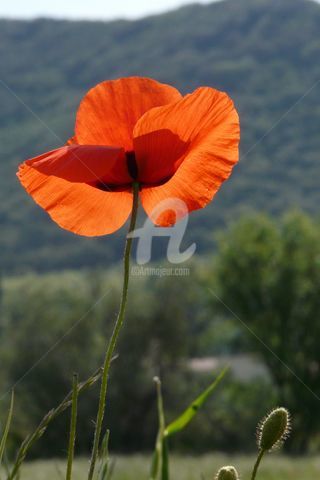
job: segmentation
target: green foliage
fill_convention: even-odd
[[[170,437],[181,431],[185,429],[198,412],[203,406],[213,393],[220,382],[224,377],[228,369],[226,367],[213,382],[194,400],[178,418],[170,423],[166,428],[164,434],[166,437]]]
[[[3,281],[1,317],[0,373],[4,392],[17,382],[15,416],[9,440],[11,447],[36,428],[44,414],[63,400],[70,387],[70,379],[74,370],[78,370],[80,382],[94,371],[102,362],[105,345],[117,307],[121,282],[119,273],[115,270],[104,276],[98,271],[23,276]],[[152,383],[153,375],[160,375],[163,379],[168,425],[181,414],[181,405],[192,404],[195,392],[203,391],[212,380],[212,373],[195,373],[189,369],[188,357],[200,354],[201,337],[206,336],[207,326],[203,319],[208,309],[203,280],[203,266],[190,265],[191,276],[173,279],[132,278],[126,326],[120,339],[117,358],[111,368],[110,394],[105,423],[112,432],[111,449],[120,451],[134,451],[148,449],[153,445],[157,424],[155,405],[156,400]],[[261,381],[250,384],[235,382],[231,379],[224,382],[224,388],[215,391],[214,408],[208,405],[200,416],[195,418],[183,434],[171,438],[172,448],[197,452],[213,448],[253,450],[254,442],[243,432],[254,431],[256,418],[272,407],[275,401],[272,386]],[[77,454],[86,454],[90,449],[98,393],[96,387],[79,397],[77,440]],[[40,442],[35,443],[27,457],[39,455],[65,455],[69,416],[61,416],[46,431]],[[200,300],[195,310],[195,298]],[[235,433],[235,422],[239,427]]]
[[[14,392],[12,391],[10,404],[7,419],[2,433],[0,445],[0,467],[2,466],[2,462],[5,452],[7,441],[8,436],[11,424],[13,412],[14,404]]]
[[[163,401],[160,381],[156,376],[155,381],[157,388],[158,412],[158,418],[159,426],[155,449],[152,461],[150,480],[156,480],[159,478],[162,480],[169,480],[169,463],[168,440],[171,437],[184,430],[215,391],[220,382],[224,377],[227,371],[226,367],[209,386],[186,408],[182,414],[181,414],[166,427]]]
[[[271,410],[278,400],[272,385],[263,379],[259,379],[246,383],[241,382],[234,378],[227,376],[223,382],[223,386],[216,390],[214,397],[209,407],[205,408],[204,413],[195,418],[182,435],[171,438],[172,451],[188,452],[193,455],[206,451],[221,451],[231,453],[239,451],[249,453],[255,450],[255,435],[257,419],[263,417],[266,411]],[[175,411],[179,411],[178,409],[186,400],[191,403],[195,392],[205,388],[210,380],[209,373],[195,376],[188,375],[187,378],[180,377],[181,386],[175,393],[175,398],[178,405],[174,404]]]
[[[94,22],[71,22],[40,19],[28,22],[0,20],[0,48],[3,68],[2,79],[14,95],[0,83],[0,182],[1,268],[6,272],[21,272],[34,268],[41,271],[63,268],[99,267],[120,259],[122,232],[107,240],[78,238],[57,228],[39,208],[24,193],[15,178],[16,166],[24,159],[60,145],[72,134],[76,108],[85,90],[102,80],[127,75],[147,75],[172,83],[186,93],[201,85],[210,85],[227,91],[234,98],[242,119],[242,160],[235,174],[219,193],[216,200],[206,210],[192,214],[189,239],[198,240],[199,248],[204,250],[212,247],[210,233],[214,227],[252,206],[277,213],[297,204],[314,213],[320,200],[318,184],[320,139],[318,132],[319,117],[318,88],[310,89],[318,79],[320,5],[306,0],[227,0],[209,5],[191,5],[173,12],[136,21]],[[278,125],[279,119],[309,90],[307,94]],[[247,155],[248,151],[276,124],[275,129]],[[22,102],[29,106],[36,116],[26,109]],[[35,117],[39,116],[47,128]]]
[[[318,405],[320,353],[319,346],[320,325],[319,320],[320,299],[318,294],[320,285],[320,245],[319,241],[320,229],[319,223],[299,213],[293,213],[284,217],[280,226],[269,218],[256,215],[243,219],[231,227],[229,231],[220,238],[219,256],[215,265],[215,273],[218,278],[218,295],[214,302],[214,308],[218,308],[241,325],[252,350],[259,352],[269,370],[278,391],[279,401],[288,407],[294,418],[293,426],[295,433],[290,443],[291,448],[301,451],[306,449],[310,442],[317,440],[320,428],[320,417],[317,413]]]
[[[110,432],[108,429],[103,440],[102,445],[100,456],[100,464],[98,472],[98,480],[110,480],[112,477],[113,472],[115,464],[113,464],[115,463],[110,461],[109,452],[109,438]]]
[[[76,367],[82,379],[92,373],[100,363],[102,351],[102,339],[98,332],[100,318],[97,310],[95,316],[82,316],[90,309],[97,297],[93,283],[87,288],[84,283],[91,280],[85,275],[86,281],[75,274],[68,274],[59,279],[54,277],[40,278],[32,276],[9,281],[4,297],[1,351],[2,363],[5,367],[7,386],[17,383],[16,419],[13,434],[19,439],[29,433],[40,420],[45,412],[54,407],[62,400],[70,389],[70,379]],[[56,429],[48,431],[48,443],[41,448],[50,455],[50,443],[56,445],[61,454],[65,448],[65,444],[62,440],[66,433],[66,418],[62,418],[57,423]],[[82,421],[81,430],[91,431],[91,418],[88,410],[90,403],[89,395],[89,405],[80,401],[79,410]],[[80,451],[86,448],[88,439],[78,435]],[[79,356],[79,350],[83,355]]]
[[[102,275],[98,272],[53,274],[43,276],[31,275],[5,280],[3,287],[3,295],[0,350],[4,391],[16,383],[17,394],[16,414],[12,441],[20,440],[35,427],[45,412],[57,405],[69,391],[70,379],[74,370],[78,371],[81,380],[94,372],[102,362],[106,339],[110,334],[112,323],[118,304],[120,277],[117,271],[113,271],[108,275]],[[113,414],[107,417],[108,424],[114,433],[112,437],[113,446],[125,449],[137,449],[146,448],[152,444],[156,422],[152,377],[156,374],[161,374],[166,382],[170,372],[179,370],[178,364],[189,349],[183,312],[187,311],[189,302],[182,303],[184,309],[176,310],[176,321],[172,322],[170,308],[166,311],[157,299],[159,290],[170,299],[170,284],[165,289],[163,280],[154,280],[154,285],[149,279],[137,279],[132,283],[131,294],[127,312],[128,322],[120,341],[119,356],[114,362],[116,374],[111,373],[110,408]],[[97,392],[94,388],[85,400],[79,399],[79,425],[77,439],[78,453],[86,452],[90,449],[93,419],[97,400]],[[59,455],[63,453],[68,419],[63,417],[57,421],[54,429],[48,429],[44,440],[32,450],[34,454]],[[181,280],[187,285],[191,280],[187,278]],[[128,409],[128,398],[134,407]],[[141,429],[141,422],[146,426]],[[168,389],[171,382],[168,378]]]

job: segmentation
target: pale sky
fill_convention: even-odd
[[[0,17],[19,18],[32,18],[41,16],[61,18],[94,19],[136,18],[167,11],[189,3],[208,3],[215,0],[49,0],[0,0]]]

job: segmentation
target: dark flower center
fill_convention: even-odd
[[[133,180],[137,180],[138,176],[138,166],[136,160],[135,152],[133,151],[128,151],[124,154],[126,154],[127,165],[129,173]]]

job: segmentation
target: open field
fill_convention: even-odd
[[[198,457],[187,457],[173,456],[171,463],[171,480],[198,480],[202,479],[211,480],[219,467],[226,464],[234,464],[239,471],[242,480],[250,479],[251,468],[254,461],[253,457],[236,456],[230,457],[218,454],[208,455]],[[272,454],[265,458],[260,471],[257,480],[313,480],[320,476],[320,457],[310,457],[302,459],[294,459]],[[149,457],[145,456],[135,455],[133,456],[116,456],[116,465],[113,480],[148,480]],[[64,477],[65,464],[60,461],[35,461],[25,465],[20,480],[58,480]],[[76,460],[74,471],[74,480],[85,480],[88,463],[86,459]]]

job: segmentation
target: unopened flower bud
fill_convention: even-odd
[[[218,472],[216,476],[216,480],[239,480],[239,476],[236,470],[233,466],[223,466]]]
[[[276,408],[263,420],[258,428],[258,446],[261,450],[266,451],[270,451],[275,449],[281,446],[285,439],[287,438],[290,431],[290,416],[288,411],[284,408]]]

